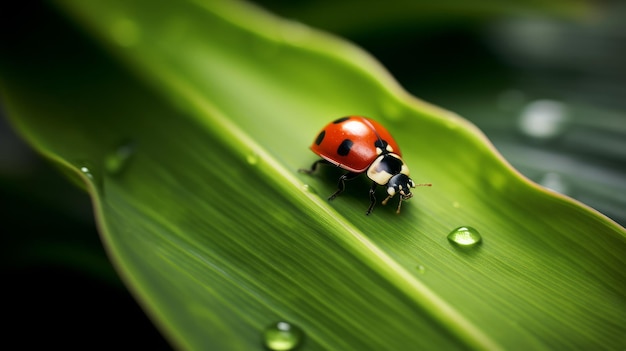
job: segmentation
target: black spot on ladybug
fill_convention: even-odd
[[[388,145],[388,144],[385,140],[379,139],[374,143],[375,147],[379,148],[384,151],[385,151]]]
[[[320,132],[315,141],[315,143],[316,145],[320,145],[324,138],[326,133],[325,130],[321,132]]]
[[[331,123],[335,124],[339,124],[351,118],[352,117],[347,116],[345,117],[344,117],[337,119]]]
[[[353,141],[349,139],[346,139],[342,141],[337,150],[337,154],[341,156],[347,156],[351,149],[353,145]]]
[[[403,163],[401,159],[394,157],[387,153],[379,163],[378,167],[377,167],[376,171],[381,172],[385,172],[391,174],[398,174],[401,172]]]

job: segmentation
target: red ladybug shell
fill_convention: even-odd
[[[347,116],[336,120],[330,123],[323,128],[318,135],[311,146],[311,150],[318,155],[335,165],[351,172],[361,173],[365,171],[380,154],[375,144],[381,140],[387,143],[393,153],[401,157],[401,152],[396,142],[388,131],[379,123],[371,119],[360,116]]]

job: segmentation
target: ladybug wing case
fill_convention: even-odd
[[[377,135],[390,146],[392,150],[390,152],[394,153],[399,156],[402,157],[401,151],[397,143],[390,133],[389,133],[387,129],[377,122],[371,119],[365,118],[375,129]]]
[[[311,150],[315,153],[337,166],[352,172],[361,173],[365,171],[378,156],[380,153],[376,146],[376,142],[382,139],[392,148],[393,152],[401,156],[398,145],[387,130],[375,121],[359,116],[352,116],[339,119],[327,125],[319,134],[311,146]]]

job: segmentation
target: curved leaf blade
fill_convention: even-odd
[[[64,1],[64,6],[115,53],[116,62],[89,45],[82,52],[92,66],[77,68],[58,59],[55,69],[32,73],[15,58],[12,64],[23,76],[3,68],[4,94],[21,130],[46,155],[74,169],[90,168],[88,178],[105,240],[122,273],[146,305],[180,345],[195,349],[210,344],[217,348],[246,349],[259,345],[262,328],[277,318],[293,321],[307,332],[307,349],[420,348],[539,348],[594,346],[618,347],[624,344],[624,231],[612,222],[569,200],[542,191],[509,169],[474,129],[448,113],[408,98],[372,60],[352,47],[297,25],[286,23],[229,2],[184,2],[165,8],[153,7],[148,1],[87,3]],[[352,113],[380,116],[395,134],[418,181],[432,181],[436,187],[419,192],[399,217],[379,206],[372,217],[363,216],[366,200],[356,190],[329,205],[322,196],[334,189],[329,173],[313,179],[293,172],[315,159],[305,150],[316,130],[331,118]],[[485,244],[469,252],[453,249],[444,236],[458,225],[472,225],[482,232]],[[121,174],[105,172],[106,159],[124,141],[132,140],[137,150]],[[134,72],[138,79],[119,67],[120,63]],[[36,97],[39,105],[28,104]]]

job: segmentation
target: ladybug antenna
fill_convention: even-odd
[[[403,200],[411,198],[413,196],[407,196],[401,195],[399,198],[399,200],[396,212],[397,214],[401,214],[400,213],[402,202]],[[419,184],[415,184],[415,186],[432,186],[432,184],[430,183],[423,183]],[[386,199],[385,199],[386,201],[389,197]]]

